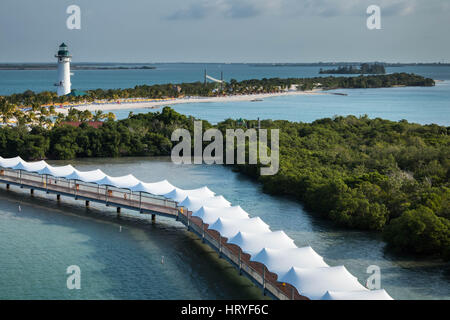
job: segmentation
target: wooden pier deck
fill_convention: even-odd
[[[59,178],[8,169],[1,169],[0,174],[0,183],[6,184],[8,190],[12,185],[24,189],[29,189],[32,195],[35,190],[55,195],[58,202],[62,196],[85,201],[85,205],[89,206],[90,202],[100,203],[116,208],[119,216],[122,208],[139,212],[141,214],[150,214],[154,220],[156,215],[173,218],[185,225],[189,231],[194,233],[206,244],[218,253],[219,257],[227,260],[241,275],[246,277],[262,290],[263,294],[278,300],[307,300],[307,298],[300,295],[292,285],[276,282],[277,276],[267,270],[265,266],[260,263],[250,261],[250,255],[243,253],[238,246],[226,243],[226,238],[221,237],[218,232],[207,229],[207,225],[203,223],[201,219],[192,217],[192,213],[185,208],[178,207],[176,202],[148,194],[133,193],[128,190],[107,186],[103,186]]]

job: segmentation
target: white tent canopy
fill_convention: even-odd
[[[21,170],[29,172],[37,172],[40,170],[44,169],[48,165],[44,160],[36,162],[31,162],[21,161],[10,169],[17,170]]]
[[[0,158],[0,167],[22,171],[35,172],[41,175],[46,175],[119,188],[127,189],[133,192],[143,192],[154,195],[163,196],[179,203],[178,207],[183,207],[193,212],[192,216],[200,218],[204,223],[209,225],[209,229],[218,231],[224,237],[229,239],[228,243],[239,246],[242,251],[251,255],[251,260],[262,263],[272,272],[278,275],[279,281],[291,284],[298,290],[300,294],[314,300],[393,300],[385,290],[368,290],[358,282],[357,278],[350,274],[344,266],[330,267],[324,262],[323,258],[310,247],[298,248],[292,239],[287,236],[283,231],[270,232],[270,227],[258,217],[252,218],[239,206],[234,206],[222,196],[218,196],[206,186],[198,189],[186,190],[177,188],[166,180],[153,183],[146,183],[139,180],[131,174],[120,177],[110,177],[99,169],[85,172],[79,171],[70,165],[55,167],[48,164],[44,161],[28,162],[19,157],[9,158]]]
[[[94,181],[93,182],[99,185],[103,185],[110,186],[118,188],[130,189],[131,187],[135,186],[141,182],[131,174],[126,176],[116,177],[106,176],[100,180]]]
[[[190,211],[194,212],[198,210],[203,206],[205,206],[215,208],[219,208],[230,207],[231,203],[228,201],[222,196],[218,196],[206,198],[202,198],[192,197],[188,196],[177,206],[186,208]]]
[[[50,165],[47,165],[42,169],[36,172],[39,174],[44,175],[49,175],[55,177],[65,177],[71,174],[75,171],[75,169],[72,165],[54,167]]]
[[[220,217],[211,225],[210,225],[208,229],[214,230],[219,232],[222,236],[226,238],[230,238],[234,237],[237,233],[241,232],[256,233],[266,233],[271,231],[269,227],[262,219],[258,217],[252,218],[237,219]]]
[[[322,298],[322,300],[393,300],[393,298],[383,289],[379,290],[372,290],[350,291],[343,292],[335,291],[328,291]]]
[[[272,272],[278,275],[279,278],[286,274],[292,267],[305,268],[313,268],[328,267],[321,256],[315,252],[310,246],[306,247],[281,249],[274,249],[264,248],[257,254],[251,258],[251,261],[259,262],[265,265]]]
[[[66,176],[64,176],[65,179],[82,181],[87,183],[91,183],[102,179],[107,176],[104,172],[99,169],[90,171],[79,171],[75,169],[72,173]]]
[[[248,212],[246,212],[239,206],[216,208],[206,206],[202,206],[202,207],[193,213],[192,216],[200,218],[205,223],[210,225],[217,221],[217,219],[222,217],[229,219],[244,219],[249,218]]]
[[[357,278],[350,274],[344,266],[339,266],[335,267],[313,268],[299,268],[293,267],[283,276],[278,281],[288,283],[294,286],[300,294],[307,297],[312,300],[319,300],[325,295],[327,291],[364,291],[368,290],[358,282]]]
[[[260,252],[264,248],[283,249],[292,248],[296,248],[294,241],[285,234],[284,231],[277,231],[273,232],[269,232],[253,234],[252,233],[240,232],[235,236],[233,238],[229,239],[228,243],[234,244],[240,247],[242,251],[247,253],[253,256]]]
[[[175,189],[175,187],[170,183],[166,180],[163,180],[163,181],[152,183],[139,182],[138,184],[130,188],[131,191],[136,192],[143,192],[154,195],[161,196],[166,194],[171,191]]]
[[[215,193],[211,191],[207,186],[201,188],[190,190],[185,190],[177,188],[175,188],[171,191],[165,194],[164,197],[173,200],[177,202],[182,202],[186,197],[190,196],[191,197],[202,198],[207,198],[214,197]]]
[[[7,168],[11,168],[22,162],[26,162],[20,157],[19,156],[12,158],[1,158],[0,161],[0,167]]]

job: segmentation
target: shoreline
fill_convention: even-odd
[[[176,98],[168,100],[145,102],[147,101],[139,102],[110,102],[102,104],[95,104],[93,103],[85,104],[74,107],[74,109],[81,111],[87,110],[91,112],[94,112],[98,110],[105,111],[111,111],[133,109],[156,109],[162,106],[169,106],[178,104],[199,103],[231,102],[249,101],[269,98],[282,96],[303,95],[326,95],[334,93],[325,92],[321,89],[316,89],[311,91],[297,91],[274,93],[251,94],[247,95],[234,95],[218,97],[194,97]],[[55,108],[57,113],[67,114],[70,108]]]

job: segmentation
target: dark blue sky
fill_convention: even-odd
[[[53,56],[59,43],[63,41],[69,44],[75,62],[304,62],[329,61],[361,61],[420,62],[450,61],[450,0],[163,0],[70,0],[0,0],[0,62],[45,62],[54,61]],[[380,5],[382,12],[382,30],[368,30],[366,26],[366,9],[370,4]],[[81,30],[67,30],[66,25],[66,9],[71,3],[81,7]]]

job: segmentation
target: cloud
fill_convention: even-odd
[[[217,16],[234,19],[250,18],[265,14],[271,10],[278,8],[285,0],[208,0],[203,0],[192,3],[185,8],[178,10],[167,18],[171,20],[178,20],[199,19]]]
[[[365,14],[365,9],[370,5],[375,4],[380,6],[382,10],[382,14],[389,16],[404,16],[411,15],[417,12],[427,12],[431,13],[449,9],[448,0],[435,0],[432,2],[428,0],[193,0],[184,8],[176,11],[167,18],[172,20],[185,19],[205,19],[209,17],[219,17],[233,19],[237,19],[250,18],[264,15],[269,16],[307,16],[332,17]]]

